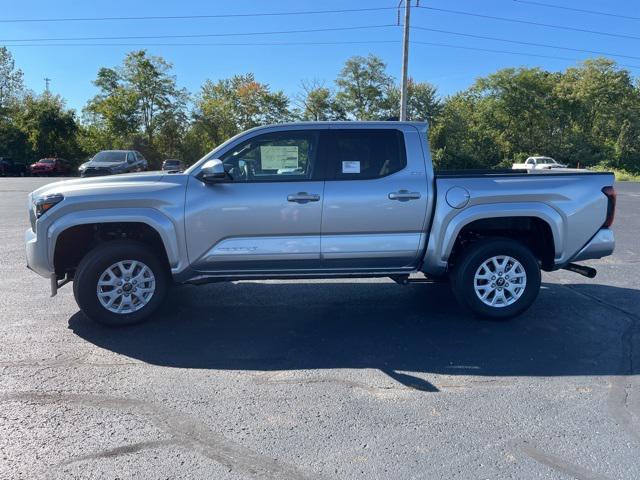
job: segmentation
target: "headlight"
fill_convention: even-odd
[[[45,213],[64,199],[64,196],[61,194],[53,194],[37,199],[34,203],[34,211],[36,218],[39,218]]]
[[[83,164],[81,164],[78,168],[79,171],[81,172],[85,170],[86,170],[87,166],[87,164],[85,163]]]

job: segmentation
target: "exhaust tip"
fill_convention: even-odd
[[[594,268],[588,266],[580,265],[574,263],[570,263],[563,267],[563,269],[577,273],[584,276],[588,278],[595,278],[597,274],[597,270]]]

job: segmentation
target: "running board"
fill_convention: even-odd
[[[563,269],[577,273],[584,276],[588,278],[595,278],[597,274],[596,269],[591,267],[580,265],[574,263],[570,263],[563,267]]]
[[[446,278],[432,278],[428,277],[422,278],[410,278],[409,275],[390,275],[389,278],[400,285],[405,285],[419,283],[431,284],[444,283],[448,282]]]

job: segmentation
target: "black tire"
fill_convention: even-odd
[[[482,240],[469,245],[458,260],[451,274],[451,283],[454,294],[461,305],[470,310],[477,316],[485,319],[504,320],[517,316],[529,308],[536,298],[539,292],[541,280],[540,267],[536,258],[526,246],[514,240],[505,238],[492,238]],[[526,284],[522,293],[511,305],[491,306],[484,303],[476,292],[475,287],[475,274],[484,262],[496,256],[508,256],[518,261],[522,266],[526,275]],[[512,294],[505,291],[505,295]]]
[[[119,240],[107,242],[91,250],[81,261],[74,275],[73,288],[74,296],[79,307],[88,318],[102,324],[110,326],[124,326],[138,323],[146,319],[160,306],[166,295],[170,283],[169,274],[163,262],[155,255],[149,251],[148,247],[141,243],[129,240]],[[134,260],[144,263],[152,272],[155,279],[155,291],[147,304],[138,310],[128,313],[115,313],[108,310],[100,303],[97,293],[97,286],[99,278],[106,269],[118,262],[127,260]]]

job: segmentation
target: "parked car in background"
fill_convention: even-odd
[[[0,157],[0,176],[27,176],[27,171],[26,164],[17,162],[8,157]]]
[[[502,319],[520,314],[533,303],[541,286],[541,272],[564,268],[593,278],[593,268],[572,263],[611,255],[615,245],[612,225],[615,208],[614,176],[610,173],[554,171],[533,176],[526,172],[434,172],[429,148],[426,122],[313,122],[259,127],[230,139],[181,174],[137,174],[50,183],[29,195],[30,229],[25,233],[28,267],[50,280],[53,296],[62,285],[73,280],[73,293],[80,308],[90,318],[111,325],[132,324],[149,316],[161,303],[170,284],[284,278],[388,277],[403,285],[419,280],[409,275],[422,273],[433,278],[450,277],[452,289],[461,304],[479,316]]]
[[[132,150],[105,150],[99,152],[87,162],[80,165],[79,170],[82,177],[107,175],[145,171],[148,167],[147,161],[140,152]]]
[[[567,168],[567,164],[562,164],[558,162],[554,159],[550,157],[542,156],[535,156],[531,157],[528,157],[524,163],[514,163],[511,169],[542,169],[563,168]]]
[[[181,161],[177,159],[168,159],[163,162],[162,169],[164,171],[177,171],[179,172],[184,170],[184,167]]]
[[[30,165],[30,171],[33,176],[44,176],[67,175],[71,174],[71,167],[68,161],[64,159],[55,157],[48,158],[43,158]]]

